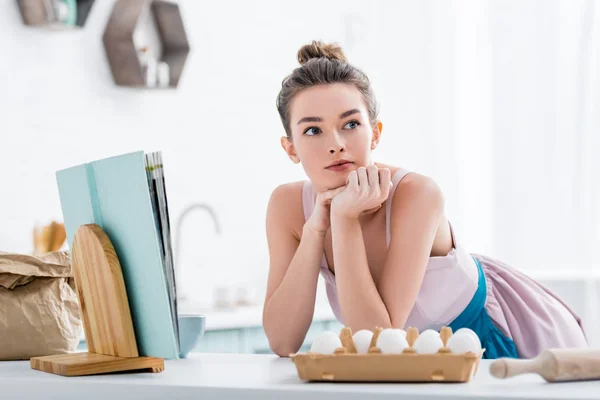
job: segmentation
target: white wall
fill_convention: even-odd
[[[540,269],[600,269],[597,253],[600,246],[600,162],[597,156],[600,145],[600,11],[597,1],[488,2],[490,40],[484,44],[491,49],[492,113],[492,140],[494,148],[494,223],[496,234],[494,242],[498,253],[504,255],[508,262]]]
[[[85,27],[82,31],[50,32],[22,26],[14,1],[0,3],[0,50],[4,56],[0,68],[3,84],[0,94],[1,128],[0,168],[4,171],[0,201],[0,250],[30,252],[33,223],[62,218],[54,174],[56,170],[98,158],[138,150],[164,152],[171,217],[173,223],[187,203],[207,202],[217,210],[223,226],[223,237],[215,238],[209,216],[193,212],[182,227],[180,260],[193,287],[207,288],[219,281],[264,283],[269,262],[263,224],[266,206],[271,190],[281,182],[304,179],[303,170],[289,161],[278,144],[283,132],[274,103],[283,77],[297,66],[295,55],[299,47],[313,39],[341,42],[349,58],[371,76],[381,103],[384,137],[377,158],[435,176],[447,193],[450,214],[461,214],[456,189],[458,160],[454,154],[454,34],[453,5],[445,2],[373,2],[367,7],[363,1],[307,1],[300,7],[290,2],[216,2],[180,1],[192,50],[178,90],[154,92],[116,87],[113,83],[100,39],[114,1],[97,0]]]

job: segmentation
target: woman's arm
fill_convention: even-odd
[[[302,344],[313,318],[320,263],[324,248],[324,235],[305,226],[300,238],[293,226],[304,226],[303,210],[300,196],[302,188],[294,187],[290,184],[280,186],[274,190],[268,205],[266,224],[267,236],[270,258],[270,264],[266,295],[263,311],[263,326],[272,350],[279,356],[287,356],[298,351]]]
[[[376,326],[402,328],[414,304],[421,285],[435,236],[444,208],[443,196],[437,184],[429,178],[421,175],[412,174],[405,177],[397,187],[392,203],[391,232],[391,241],[379,283],[374,282],[368,266],[362,232],[357,218],[350,218],[332,213],[333,250],[336,268],[336,280],[341,311],[346,325],[351,327],[353,331],[361,329],[372,329]]]
[[[350,327],[353,332],[363,329],[371,329],[375,327],[390,328],[391,322],[386,307],[375,285],[368,265],[362,231],[358,218],[342,216],[332,212],[331,221],[333,254],[335,265],[335,275],[338,299],[344,325]]]
[[[423,280],[438,228],[443,217],[444,207],[444,198],[440,188],[432,178],[415,174],[409,174],[398,185],[393,199],[390,224],[391,240],[383,270],[377,286],[388,311],[393,327],[403,327],[415,303]]]

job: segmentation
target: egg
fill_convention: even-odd
[[[380,333],[377,339],[376,346],[380,349],[382,354],[398,354],[402,353],[404,349],[409,347],[408,343],[406,339],[406,332],[401,329],[383,329]]]
[[[336,349],[342,347],[341,341],[338,335],[331,331],[325,331],[317,336],[313,341],[311,346],[310,351],[314,353],[325,354],[333,354]]]
[[[481,343],[477,335],[471,330],[466,328],[462,328],[457,331],[448,339],[447,346],[452,353],[463,354],[468,352],[479,353],[481,350]]]
[[[418,354],[433,354],[437,353],[439,349],[443,347],[443,342],[438,332],[431,329],[427,329],[420,334],[415,341],[413,347]]]
[[[358,353],[362,353],[364,354],[368,353],[373,334],[373,332],[369,330],[360,330],[353,334],[353,340]]]
[[[473,338],[479,345],[481,348],[481,343],[479,338],[477,334],[472,330],[468,328],[461,328],[455,332],[455,334],[460,332],[462,334],[468,334],[473,337]]]

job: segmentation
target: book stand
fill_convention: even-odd
[[[76,376],[128,371],[141,371],[160,372],[164,370],[164,359],[153,357],[139,357],[122,270],[114,248],[106,233],[97,224],[87,224],[79,227],[74,237],[72,249],[72,266],[88,348],[88,352],[80,352],[30,358],[30,368],[64,376]]]

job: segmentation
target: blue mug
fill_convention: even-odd
[[[186,358],[195,347],[200,339],[203,335],[205,330],[205,315],[193,315],[178,315],[179,331],[179,339],[180,347],[179,358]]]

